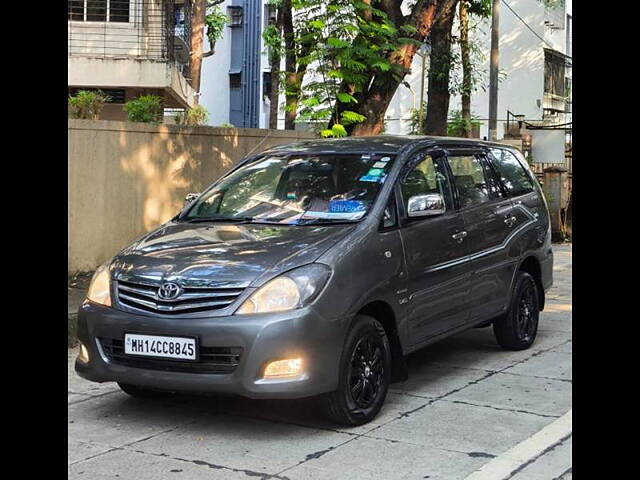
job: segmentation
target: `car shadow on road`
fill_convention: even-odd
[[[264,400],[252,399],[236,396],[180,394],[173,394],[159,398],[132,398],[122,394],[111,406],[117,408],[119,419],[123,422],[127,421],[127,417],[135,417],[144,412],[144,416],[151,417],[167,415],[176,416],[188,423],[188,415],[196,415],[200,426],[213,426],[220,421],[221,416],[273,422],[297,426],[350,433],[353,429],[338,426],[324,419],[319,408],[317,398]],[[449,383],[457,372],[438,367],[439,362],[445,362],[452,356],[460,356],[462,351],[473,352],[477,355],[484,355],[501,351],[495,342],[490,340],[491,329],[482,329],[489,331],[473,330],[455,336],[407,356],[407,363],[410,382],[396,382],[392,384],[384,406],[377,422],[387,421],[402,415],[404,409],[410,409],[417,403],[425,403],[431,398],[438,397],[440,393],[429,394],[430,391],[437,392],[436,385],[443,383]],[[410,405],[403,399],[399,398],[403,391],[408,389],[419,393],[412,395],[414,402]]]

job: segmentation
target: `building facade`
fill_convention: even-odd
[[[70,95],[81,89],[101,89],[111,98],[101,114],[101,119],[124,120],[126,116],[122,108],[125,102],[144,94],[154,94],[163,97],[166,108],[185,108],[195,105],[196,93],[191,85],[190,68],[190,0],[68,0],[68,85]]]
[[[202,63],[201,88],[199,103],[209,111],[209,124],[214,125],[232,124],[236,127],[251,128],[264,128],[268,126],[270,70],[263,40],[262,33],[268,22],[270,8],[265,0],[226,0],[220,7],[227,13],[229,20],[222,38],[216,42],[214,55],[204,58]]]

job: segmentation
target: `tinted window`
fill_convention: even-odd
[[[510,195],[515,196],[522,195],[533,191],[534,187],[533,182],[523,167],[515,156],[506,150],[498,149],[490,149],[493,156],[493,163],[497,172]]]
[[[417,195],[432,194],[438,194],[442,195],[446,203],[450,203],[447,198],[448,194],[447,179],[443,172],[442,166],[437,159],[435,159],[428,155],[420,154],[425,157],[415,165],[404,178],[401,184],[401,189],[403,201],[406,209],[410,197]]]
[[[478,157],[474,156],[450,156],[448,159],[452,171],[454,183],[460,204],[460,208],[465,208],[486,202],[490,200],[489,186],[485,177],[483,165]]]

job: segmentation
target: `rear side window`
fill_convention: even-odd
[[[502,182],[511,196],[520,196],[532,192],[534,188],[533,182],[523,167],[515,156],[508,151],[501,149],[491,149],[492,158],[492,162]]]
[[[452,171],[454,184],[457,191],[458,197],[460,204],[460,208],[465,208],[481,204],[490,200],[490,191],[489,186],[485,177],[483,165],[478,157],[470,155],[468,156],[449,156],[448,160]]]

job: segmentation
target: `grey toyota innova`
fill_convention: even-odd
[[[127,394],[139,396],[187,392],[210,392],[260,398],[287,398],[316,397],[327,416],[340,423],[355,425],[373,420],[384,402],[390,382],[407,378],[404,355],[468,328],[492,325],[497,342],[507,350],[527,349],[534,342],[546,291],[552,286],[552,254],[549,215],[540,186],[519,151],[501,144],[454,138],[382,136],[309,141],[276,147],[244,160],[200,195],[188,197],[186,206],[173,219],[133,243],[97,270],[78,316],[79,355],[74,368],[84,378],[99,382],[116,381]]]

